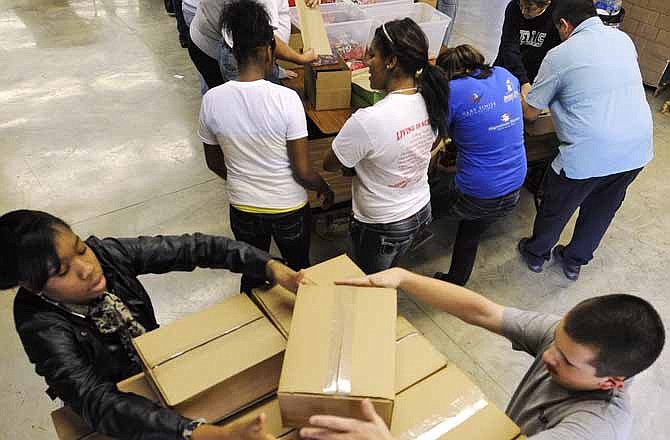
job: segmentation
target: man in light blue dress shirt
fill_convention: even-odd
[[[555,6],[553,18],[563,42],[547,53],[524,105],[524,118],[530,121],[535,120],[542,109],[550,107],[560,144],[560,153],[553,162],[543,184],[544,196],[535,220],[532,237],[521,239],[518,248],[530,270],[540,272],[544,263],[552,255],[562,265],[564,274],[573,281],[578,278],[581,267],[589,262],[625,196],[627,188],[653,156],[653,127],[650,107],[646,99],[634,44],[626,34],[616,29],[605,26],[597,16],[592,0],[564,0]],[[564,227],[578,207],[579,215],[571,241],[565,246],[556,244]]]

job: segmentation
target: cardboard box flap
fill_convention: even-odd
[[[224,421],[221,425],[226,425],[249,422],[264,412],[266,416],[264,427],[266,432],[276,438],[279,438],[295,430],[289,427],[285,427],[282,423],[278,398],[274,397],[272,399],[263,402],[244,412]]]
[[[132,393],[146,398],[157,403],[160,400],[154,391],[144,373],[140,373],[117,383],[117,389],[122,392]]]
[[[80,440],[92,433],[93,431],[85,421],[68,406],[65,406],[52,412],[51,416],[57,435],[60,440]]]
[[[290,331],[292,335],[300,335],[300,339],[289,338],[279,386],[279,393],[334,394],[376,398],[393,400],[395,395],[395,343],[396,291],[392,289],[362,288],[339,286],[300,286]]]
[[[269,316],[272,321],[285,338],[288,338],[296,295],[280,286],[276,285],[268,289],[254,289],[252,294],[255,299]],[[307,279],[317,285],[333,285],[335,281],[361,277],[366,275],[345,253],[339,256],[315,265],[305,270],[305,274]]]
[[[150,369],[155,367],[208,342],[233,332],[237,329],[263,317],[262,312],[244,295],[235,295],[221,303],[173,322],[158,329],[133,339],[133,343],[145,366]]]
[[[237,329],[233,334],[218,338],[185,353],[150,370],[156,385],[168,406],[175,406],[220,383],[282,352],[285,347],[285,340],[267,319],[263,317]],[[184,377],[186,372],[192,373]]]
[[[398,316],[396,322],[396,340],[399,340],[411,334],[418,333],[420,332],[403,316]]]
[[[423,436],[435,440],[511,440],[519,436],[520,430],[504,413],[488,401],[481,391],[459,369],[452,365],[447,367],[398,395],[395,402],[391,432],[396,439],[408,440]]]
[[[417,332],[413,332],[397,340],[396,345],[396,372],[395,387],[396,393],[400,393],[406,389],[419,382],[447,365],[447,361],[443,354],[438,351],[426,338]]]
[[[335,281],[339,281],[354,278],[364,277],[365,273],[345,254],[339,256],[313,266],[305,270],[307,278],[319,286],[333,285]]]
[[[259,304],[268,315],[284,338],[288,338],[295,302],[295,294],[285,289],[282,286],[276,285],[268,289],[264,289],[260,288],[252,290],[252,295]]]

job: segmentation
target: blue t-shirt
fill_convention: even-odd
[[[469,77],[450,80],[449,114],[448,119],[449,133],[457,148],[457,173],[455,177],[455,183],[458,190],[467,195],[483,199],[490,199],[503,196],[519,188],[525,179],[526,171],[526,159],[523,134],[523,121],[519,82],[510,72],[501,67],[495,67],[491,76],[484,79]]]

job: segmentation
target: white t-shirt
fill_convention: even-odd
[[[302,206],[307,200],[307,192],[293,177],[287,149],[287,141],[308,137],[307,124],[302,102],[295,91],[264,80],[250,82],[229,81],[208,91],[203,98],[200,114],[198,134],[204,143],[222,146],[228,175],[227,184],[230,204],[263,208],[284,209]]]
[[[275,33],[283,42],[288,43],[290,36],[291,26],[288,0],[259,0],[259,3],[264,6],[270,18],[270,25],[275,28]],[[224,35],[225,42],[229,47],[233,47],[233,42],[232,37],[227,31]]]
[[[352,195],[354,217],[361,222],[386,224],[405,219],[416,213],[431,200],[427,174],[432,146],[436,138],[431,126],[424,99],[418,92],[412,95],[390,94],[374,106],[358,110],[346,123],[333,142],[333,151],[343,165],[356,170],[356,175],[353,180]]]

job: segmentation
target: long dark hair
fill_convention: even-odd
[[[396,56],[399,68],[407,75],[415,75],[420,72],[417,79],[417,86],[425,101],[430,120],[431,126],[440,138],[446,138],[447,134],[446,118],[449,93],[448,83],[440,68],[429,64],[428,51],[428,40],[419,26],[410,18],[388,22],[377,28],[374,35],[373,44],[380,52],[383,57]]]
[[[274,32],[268,12],[263,5],[253,0],[236,0],[224,6],[220,20],[220,28],[232,36],[233,44],[233,54],[240,65],[261,61],[262,53],[258,50],[270,47],[274,50],[275,45]]]
[[[447,48],[438,56],[437,63],[442,69],[447,79],[451,80],[470,76],[477,79],[485,79],[492,75],[493,68],[489,65],[485,63],[485,58],[478,50],[468,44],[464,44],[451,48]]]
[[[42,289],[50,276],[60,270],[60,260],[56,251],[55,238],[57,232],[56,227],[71,229],[66,222],[52,215],[41,211],[18,210],[7,213],[0,217],[0,289],[8,289],[16,287],[21,283],[27,283],[31,289],[38,290]]]

